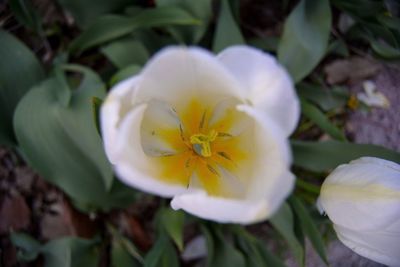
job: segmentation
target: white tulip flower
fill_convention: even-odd
[[[364,157],[338,167],[327,177],[322,186],[318,202],[319,208],[327,214],[332,222],[338,237],[345,245],[357,253],[374,261],[391,266],[400,266],[400,165],[390,161],[371,157]]]
[[[156,54],[138,75],[124,81],[112,88],[101,109],[101,125],[106,153],[119,178],[128,185],[156,195],[173,198],[171,204],[174,209],[182,209],[199,217],[221,222],[250,223],[262,220],[274,213],[293,189],[295,176],[290,172],[291,154],[287,138],[296,127],[299,117],[299,102],[289,75],[276,61],[273,57],[259,50],[246,46],[233,46],[216,56],[201,48],[169,47]]]

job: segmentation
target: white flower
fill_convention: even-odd
[[[299,116],[299,103],[288,73],[269,55],[248,46],[235,46],[225,50],[217,56],[199,48],[173,47],[162,50],[149,61],[140,74],[120,83],[111,90],[101,109],[101,125],[106,153],[120,179],[130,186],[165,197],[173,197],[171,204],[174,209],[181,209],[203,218],[223,222],[250,223],[265,219],[276,210],[292,190],[295,176],[290,172],[291,155],[287,137],[295,129]]]
[[[338,237],[344,244],[357,253],[372,260],[391,266],[400,266],[400,165],[393,162],[377,158],[364,157],[337,168],[327,177],[322,186],[319,201],[320,208],[326,212],[333,224]]]

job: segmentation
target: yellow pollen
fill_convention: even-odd
[[[201,156],[206,157],[212,157],[211,146],[210,144],[215,140],[218,135],[217,131],[213,130],[211,130],[207,135],[202,133],[194,134],[190,137],[190,142],[193,146],[194,151]]]

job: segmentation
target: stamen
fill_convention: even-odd
[[[207,135],[199,133],[200,134],[195,134],[190,137],[190,142],[193,146],[194,151],[201,156],[206,157],[211,157],[212,155],[211,146],[211,142],[215,141],[216,138],[218,134],[215,130],[211,130],[209,134]]]

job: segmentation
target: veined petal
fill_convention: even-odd
[[[359,231],[346,228],[338,225],[334,225],[334,228],[340,241],[344,243],[348,247],[358,254],[377,262],[390,266],[400,266],[400,219],[398,222],[387,229],[379,229],[375,231]]]
[[[338,225],[344,226],[349,229],[361,231],[366,230],[376,230],[389,225],[399,218],[400,210],[400,168],[397,164],[382,159],[372,158],[362,158],[340,166],[327,177],[322,186],[319,202],[320,205],[334,223]]]
[[[172,209],[182,209],[188,212],[204,219],[207,219],[223,223],[235,223],[246,224],[253,223],[264,220],[267,216],[267,212],[269,209],[268,204],[265,200],[251,201],[213,197],[208,195],[203,191],[194,192],[175,196],[171,202]]]
[[[221,98],[232,97],[239,99],[243,99],[243,90],[240,89],[240,85],[228,70],[227,71],[213,55],[207,51],[200,48],[173,47],[165,49],[156,55],[145,67],[141,75],[142,78],[134,97],[135,103],[145,102],[154,99],[164,101],[174,106],[179,106],[191,99],[196,98],[219,102]]]
[[[233,46],[222,51],[217,57],[221,62],[236,78],[241,84],[247,98],[255,107],[264,110],[283,130],[285,136],[289,136],[294,130],[298,122],[300,115],[299,101],[297,97],[290,77],[285,69],[271,56],[257,49],[246,46]]]
[[[121,121],[125,115],[132,107],[131,99],[134,91],[135,91],[139,76],[135,76],[117,84],[109,93],[102,106],[100,112],[101,126],[101,130],[106,154],[111,163],[115,163],[115,150],[117,139],[117,129]]]
[[[186,190],[186,188],[178,184],[168,183],[158,179],[157,174],[157,166],[154,166],[144,152],[141,143],[141,137],[140,133],[142,120],[147,106],[146,104],[142,104],[133,108],[125,117],[121,123],[117,137],[117,141],[115,149],[115,159],[117,163],[115,166],[117,174],[122,181],[129,185],[140,189],[144,191],[162,196],[169,197],[182,192]]]

